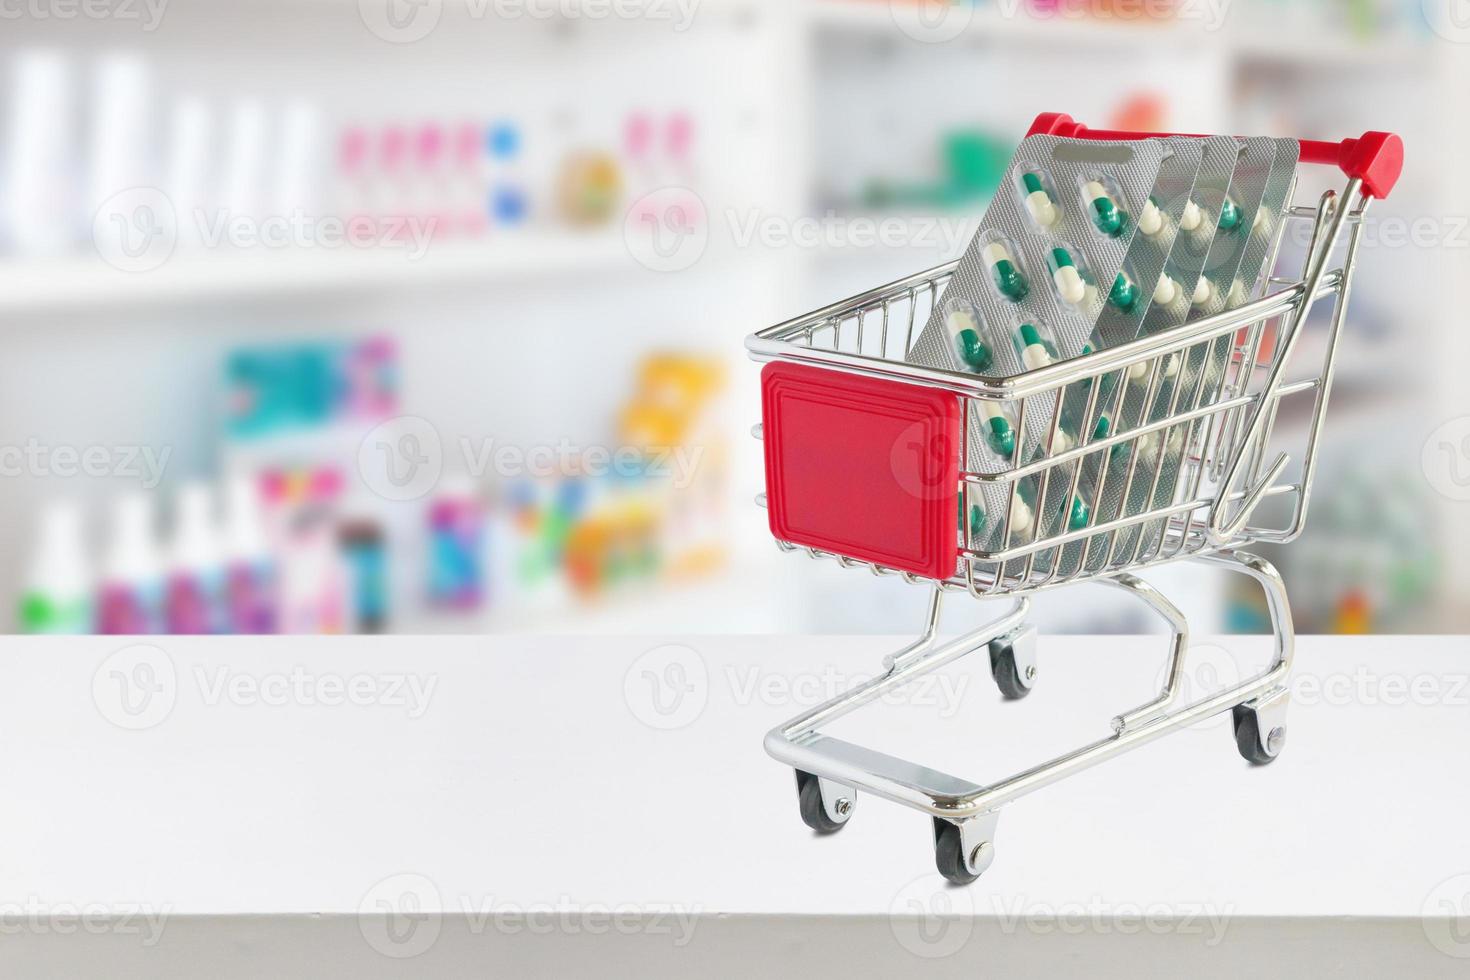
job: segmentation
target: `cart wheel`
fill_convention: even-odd
[[[1242,703],[1233,709],[1234,734],[1238,750],[1243,758],[1254,765],[1267,765],[1279,755],[1285,739],[1285,726],[1275,726],[1263,738],[1261,732],[1261,720],[1259,711]]]
[[[965,860],[961,831],[958,826],[946,820],[934,818],[936,865],[939,872],[946,880],[955,885],[967,885],[978,879],[979,873],[970,871]]]
[[[806,825],[816,832],[824,834],[833,833],[845,827],[854,801],[849,797],[840,797],[829,802],[823,800],[821,780],[815,774],[795,769],[801,816]]]
[[[1019,633],[992,641],[989,649],[993,677],[1004,698],[1008,700],[1017,700],[1029,695],[1036,673],[1034,650],[1035,634],[1032,628]]]

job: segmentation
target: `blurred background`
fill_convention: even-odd
[[[1463,297],[1470,208],[1459,173],[1470,150],[1463,99],[1470,4],[1438,0],[630,0],[0,0],[0,628],[8,632],[913,632],[923,612],[923,590],[779,553],[753,500],[762,483],[757,372],[741,348],[746,333],[961,254],[1031,117],[1052,109],[1099,127],[1338,139],[1379,128],[1404,136],[1409,162],[1394,198],[1375,207],[1348,316],[1309,530],[1278,555],[1303,632],[1449,632],[1467,627],[1470,420]],[[1172,566],[1154,575],[1207,631],[1258,627],[1259,600],[1221,573]],[[1044,630],[1135,631],[1148,620],[1109,591],[1087,586],[1039,598]],[[954,622],[985,616],[980,603],[952,599]]]

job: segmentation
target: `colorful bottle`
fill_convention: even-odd
[[[54,634],[80,634],[89,632],[93,627],[92,585],[83,545],[81,512],[75,504],[68,502],[51,502],[42,512],[37,550],[22,598],[20,613],[20,628],[27,633]]]
[[[164,623],[164,579],[162,561],[155,542],[151,499],[141,492],[119,499],[114,506],[112,539],[104,561],[98,597],[98,633],[112,635],[142,635],[162,632]]]
[[[277,581],[276,566],[265,529],[259,497],[253,482],[241,477],[230,484],[228,494],[228,517],[224,544],[225,566],[225,604],[228,632],[239,634],[269,634],[277,631]]]
[[[179,495],[174,538],[170,556],[165,598],[165,612],[168,631],[175,634],[208,634],[222,632],[227,621],[224,611],[224,585],[219,548],[212,524],[211,500],[208,488],[198,483],[184,486]]]
[[[521,172],[522,141],[520,130],[512,123],[502,121],[491,125],[487,133],[486,148],[490,164],[491,178],[487,210],[493,223],[502,226],[518,226],[524,224],[528,216],[529,204]]]
[[[346,521],[339,529],[338,536],[348,575],[348,602],[351,621],[359,633],[381,633],[386,626],[388,615],[388,584],[383,531],[378,523],[368,518]]]
[[[429,516],[430,547],[428,592],[430,603],[443,608],[460,609],[476,609],[484,599],[484,575],[482,565],[484,557],[484,514],[472,484],[460,482],[447,488],[431,506]]]

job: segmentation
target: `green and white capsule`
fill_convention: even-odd
[[[1027,171],[1022,174],[1021,179],[1024,206],[1031,217],[1041,228],[1050,229],[1060,221],[1061,212],[1049,192],[1042,176],[1039,172]]]
[[[1233,281],[1230,289],[1226,296],[1225,305],[1227,309],[1233,309],[1242,305],[1249,300],[1249,296],[1245,286],[1241,279],[1237,278]]]
[[[1078,306],[1084,305],[1087,298],[1088,284],[1079,271],[1069,250],[1063,247],[1053,247],[1049,255],[1049,265],[1052,271],[1052,278],[1060,298],[1071,305]]]
[[[1090,207],[1092,220],[1096,228],[1102,233],[1110,237],[1118,237],[1123,234],[1127,227],[1127,216],[1101,182],[1097,180],[1090,180],[1084,186],[1084,196]]]
[[[977,504],[972,504],[969,509],[969,520],[968,524],[969,540],[974,541],[979,540],[986,528],[986,516],[981,506]],[[962,536],[965,530],[965,514],[964,495],[962,492],[957,500],[958,508],[957,520]]]
[[[1241,225],[1243,216],[1240,208],[1232,199],[1227,196],[1223,198],[1217,224],[1220,231],[1233,231]]]
[[[1168,308],[1174,305],[1183,297],[1184,291],[1182,285],[1166,273],[1161,273],[1153,295],[1153,301],[1155,305]]]
[[[1191,299],[1192,305],[1198,310],[1209,313],[1224,307],[1218,290],[1207,276],[1202,275],[1197,284]]]
[[[1011,501],[1009,509],[1010,531],[1012,537],[1029,538],[1033,529],[1034,515],[1033,505],[1035,501],[1036,489],[1030,482],[1024,482],[1015,486],[1011,494]]]
[[[1001,294],[1010,300],[1018,302],[1029,294],[1029,285],[1019,266],[1004,242],[996,239],[982,248],[982,259],[991,272],[994,283]]]
[[[1269,208],[1263,207],[1258,209],[1253,219],[1251,233],[1256,236],[1267,237],[1275,230],[1275,219]]]
[[[980,401],[986,442],[995,453],[1007,459],[1013,455],[1015,448],[1015,432],[1009,416],[1000,404],[989,401]]]
[[[1179,226],[1181,230],[1192,233],[1201,229],[1204,225],[1204,211],[1192,200],[1188,200],[1179,220]]]
[[[1138,302],[1140,292],[1136,285],[1125,274],[1120,273],[1115,280],[1109,292],[1108,299],[1113,306],[1122,312],[1127,313],[1132,312]]]
[[[1167,217],[1159,208],[1155,199],[1151,196],[1145,203],[1138,219],[1138,229],[1141,234],[1150,237],[1156,236],[1163,232],[1167,226]]]
[[[1033,370],[1055,363],[1060,357],[1058,350],[1047,332],[1036,324],[1031,322],[1023,322],[1013,333],[1014,345],[1026,370]]]
[[[1080,530],[1088,525],[1090,517],[1090,509],[1080,495],[1075,495],[1072,501],[1068,521],[1069,530]]]
[[[968,369],[977,373],[989,370],[993,363],[992,352],[982,339],[979,330],[979,323],[976,315],[966,308],[961,307],[950,310],[945,319],[947,329],[952,339],[953,349],[961,364]]]

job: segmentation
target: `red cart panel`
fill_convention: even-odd
[[[938,580],[955,575],[958,548],[957,527],[960,400],[952,394],[905,383],[868,378],[801,365],[771,363],[762,371],[763,421],[767,500],[771,532],[778,539]]]

